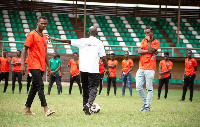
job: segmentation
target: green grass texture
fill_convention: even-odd
[[[19,94],[18,89],[19,88],[17,82],[15,89],[15,94],[11,94],[12,92],[10,83],[7,89],[6,94],[3,94],[4,83],[2,82],[0,85],[0,126],[3,127],[70,127],[131,127],[140,126],[144,127],[148,126],[153,127],[157,126],[162,127],[181,126],[190,127],[195,127],[200,126],[200,91],[194,91],[193,102],[188,102],[189,98],[189,90],[187,91],[186,98],[185,102],[180,102],[177,100],[181,99],[182,94],[182,90],[169,90],[167,100],[163,100],[164,92],[164,88],[162,91],[160,100],[155,100],[158,92],[155,88],[153,92],[154,95],[151,103],[152,107],[150,112],[141,112],[138,110],[144,105],[137,91],[133,87],[133,95],[131,98],[129,95],[129,90],[130,89],[126,88],[125,95],[124,97],[121,96],[122,92],[122,88],[117,88],[117,95],[118,96],[114,97],[114,90],[111,86],[110,96],[105,96],[107,91],[106,86],[102,91],[101,95],[96,97],[94,103],[98,103],[102,110],[98,113],[90,115],[85,115],[83,111],[82,101],[82,97],[77,86],[73,86],[72,93],[71,95],[68,94],[69,86],[63,86],[63,95],[58,95],[56,85],[52,86],[51,95],[45,95],[47,101],[48,107],[56,112],[56,113],[48,117],[45,117],[44,110],[41,105],[38,95],[36,95],[34,100],[32,104],[31,111],[35,113],[35,115],[22,115],[25,108],[25,103],[27,99],[26,89],[26,85],[23,83],[22,94]],[[48,85],[45,85],[44,90],[45,94],[47,93]]]

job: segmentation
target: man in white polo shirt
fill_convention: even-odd
[[[102,41],[101,41],[96,38],[97,32],[97,28],[93,26],[92,25],[89,29],[90,36],[89,38],[73,39],[59,39],[51,37],[48,37],[52,40],[59,41],[64,43],[68,43],[79,48],[79,69],[81,73],[81,77],[83,92],[83,111],[84,111],[86,115],[91,115],[91,111],[90,108],[94,101],[96,97],[97,90],[99,83],[100,80],[99,67],[98,63],[100,58],[102,58],[102,60],[105,66],[107,76],[108,74],[109,76],[109,70],[106,58],[105,56],[106,56],[104,48]]]

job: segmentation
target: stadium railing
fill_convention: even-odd
[[[139,55],[137,51],[139,47],[137,46],[129,46],[111,45],[105,45],[106,54],[109,54],[114,52],[117,55],[124,55],[125,50],[130,52],[130,55]],[[48,53],[52,53],[55,51],[57,51],[59,53],[73,54],[73,52],[78,52],[78,48],[76,47],[70,46],[69,44],[63,43],[49,43],[47,47],[47,51]],[[14,53],[15,51],[16,53],[17,49],[22,50],[24,45],[24,42],[16,41],[13,42],[9,41],[0,41],[0,43],[3,43],[2,49],[11,49],[9,51]],[[200,48],[193,48],[175,47],[161,47],[158,49],[158,53],[159,52],[157,56],[163,57],[164,55],[164,53],[162,49],[170,49],[172,55],[169,57],[177,57],[179,56],[175,55],[175,52],[181,50],[179,49],[186,50],[199,50],[200,52]],[[180,80],[182,79],[170,79],[170,81],[168,82],[175,84],[180,84],[184,83]],[[194,57],[200,58],[200,54],[196,52],[195,54],[194,52]],[[196,81],[195,79],[195,84],[199,84],[200,82],[200,81],[198,78]],[[158,83],[159,80],[158,79],[154,79],[154,83]],[[118,78],[117,77],[117,82],[119,82],[122,80]],[[58,46],[63,45],[64,45],[64,49],[63,47],[61,48]],[[117,48],[121,48],[124,50],[117,50]],[[132,82],[135,82],[135,80],[133,77]],[[104,79],[105,82],[107,80],[105,76]],[[16,45],[18,45],[21,47],[16,47]],[[9,45],[5,45],[5,43],[8,44],[9,42]],[[182,58],[186,56],[184,56],[179,57]],[[2,56],[3,54],[3,50],[2,51]],[[46,76],[46,80],[47,82],[47,78]],[[115,50],[112,49],[115,48]],[[10,44],[11,42],[11,46]],[[13,44],[15,45],[12,45]]]
[[[199,54],[200,48],[195,48],[177,47],[159,47],[158,52],[159,52],[157,56],[164,56],[164,52],[168,52],[171,54],[170,57],[186,57],[183,55],[177,55],[177,53],[180,54],[186,54],[187,49],[188,50],[192,50],[193,52],[194,57],[199,58],[200,58],[200,52]],[[138,46],[131,46],[113,45],[104,45],[106,53],[107,54],[114,53],[117,55],[124,55],[125,50],[130,52],[130,55],[139,55],[137,52],[138,48],[141,48]],[[53,53],[54,49],[55,50],[59,53],[73,54],[74,51],[78,52],[78,48],[70,45],[66,43],[48,43],[47,50],[48,53]],[[24,44],[24,42],[18,41],[13,41],[15,42],[9,41],[0,41],[0,43],[3,43],[2,49],[6,49],[11,52],[17,52],[15,51],[20,50],[22,51]],[[185,52],[179,52],[179,50],[183,50]],[[167,50],[162,50],[165,49]],[[2,51],[3,53],[3,50]]]

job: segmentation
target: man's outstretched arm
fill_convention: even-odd
[[[58,41],[63,43],[67,43],[71,44],[71,39],[60,39],[52,37],[49,36],[50,41],[51,40]]]

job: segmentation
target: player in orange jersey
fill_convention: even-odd
[[[51,110],[50,110],[47,105],[44,93],[44,85],[42,77],[45,70],[45,62],[47,65],[48,69],[47,69],[49,77],[51,75],[51,71],[48,58],[47,52],[47,48],[48,40],[46,36],[43,32],[44,29],[46,29],[47,23],[47,18],[43,16],[39,16],[37,20],[37,28],[31,32],[27,35],[26,39],[22,53],[21,65],[21,69],[20,70],[23,76],[25,73],[25,60],[27,53],[27,49],[28,51],[28,57],[29,61],[28,68],[32,75],[33,79],[33,80],[30,91],[28,96],[27,101],[25,105],[26,106],[25,110],[23,114],[26,115],[32,115],[34,114],[30,109],[35,96],[38,91],[38,93],[41,103],[41,106],[44,108],[45,116],[48,116],[56,112]]]
[[[20,73],[21,63],[21,51],[19,50],[17,50],[17,57],[13,57],[11,63],[12,66],[13,64],[12,75],[12,94],[14,94],[15,84],[16,80],[16,76],[18,78],[19,88],[19,94],[21,94],[22,84],[21,82],[22,78],[22,74]]]
[[[183,90],[182,99],[178,100],[180,101],[184,101],[185,100],[185,96],[187,91],[187,87],[189,87],[190,91],[190,96],[189,101],[192,102],[193,96],[193,90],[194,80],[196,76],[195,72],[197,71],[197,61],[193,58],[192,57],[192,52],[190,49],[187,53],[188,57],[189,58],[185,59],[185,63],[184,78],[183,76],[184,83]]]
[[[3,55],[0,59],[1,68],[0,71],[0,81],[4,79],[5,79],[5,83],[3,93],[5,94],[8,84],[9,72],[9,63],[11,62],[11,58],[9,56],[8,58],[8,53],[6,49],[3,50]]]
[[[160,42],[154,38],[153,37],[153,29],[152,27],[148,27],[144,32],[145,32],[145,37],[142,41],[139,50],[138,48],[138,53],[141,54],[139,62],[139,68],[136,74],[136,89],[141,97],[144,103],[143,107],[139,110],[141,111],[146,112],[149,112],[151,107],[151,102],[153,95],[153,84],[154,76],[156,68],[156,56],[158,52],[157,51],[160,45]],[[146,80],[146,89],[148,93],[147,98],[143,89],[143,86],[145,82]]]
[[[117,87],[116,86],[116,69],[118,62],[119,61],[115,60],[115,54],[113,53],[111,53],[110,57],[112,59],[108,61],[108,64],[110,75],[111,76],[107,77],[107,95],[105,96],[109,96],[110,88],[111,84],[111,80],[114,88],[114,96],[116,96]]]
[[[71,59],[68,63],[68,71],[69,69],[71,74],[70,77],[70,81],[69,94],[71,94],[71,92],[74,81],[76,81],[79,87],[80,93],[82,96],[82,88],[80,82],[80,77],[79,64],[78,53],[76,52],[73,53],[74,59]]]
[[[168,91],[168,85],[171,74],[170,71],[172,70],[173,64],[169,59],[169,54],[170,53],[166,52],[164,54],[164,60],[161,60],[159,64],[159,75],[160,73],[159,82],[158,93],[158,97],[154,99],[160,100],[158,99],[160,99],[160,96],[163,84],[165,84],[165,92],[164,99],[162,100],[166,100]]]
[[[125,55],[125,58],[122,62],[122,71],[121,75],[123,84],[122,87],[122,96],[123,96],[125,95],[126,81],[128,82],[128,85],[130,93],[130,97],[132,97],[132,89],[131,78],[132,80],[131,71],[133,70],[133,66],[134,66],[133,62],[130,58],[129,60],[129,53],[130,52],[126,51],[124,57]]]
[[[99,68],[100,78],[100,82],[99,86],[100,84],[99,94],[98,95],[100,96],[102,90],[103,84],[103,80],[105,68],[105,66],[101,58],[100,57],[99,64]]]

